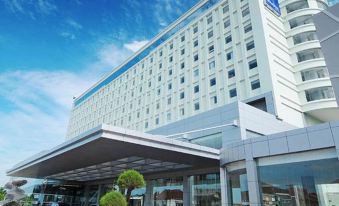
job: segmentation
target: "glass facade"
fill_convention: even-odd
[[[175,178],[170,178],[153,180],[153,194],[154,206],[183,206],[183,177],[177,177]]]
[[[279,205],[284,206],[330,206],[339,205],[339,163],[338,159],[326,159],[322,160],[318,160],[301,162],[275,165],[263,166],[258,166],[259,182],[262,196],[263,206]]]
[[[242,169],[234,171],[228,173],[229,177],[229,182],[230,196],[232,204],[232,205],[236,206],[249,205],[249,196],[247,180],[247,176],[246,169]]]
[[[220,206],[221,204],[221,194],[220,181],[220,177],[219,173],[214,174],[197,175],[192,177],[191,199],[192,201],[191,205],[194,206]]]

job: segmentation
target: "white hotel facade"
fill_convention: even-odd
[[[279,204],[298,205],[324,205],[339,204],[339,122],[339,110],[313,22],[312,16],[327,8],[327,2],[322,0],[202,0],[158,35],[126,61],[97,83],[75,99],[65,143],[16,165],[8,171],[7,175],[54,179],[81,185],[87,198],[78,205],[94,205],[117,174],[124,169],[133,168],[144,174],[147,181],[146,188],[135,195],[134,204],[151,205],[271,205]],[[96,194],[94,199],[88,194]]]

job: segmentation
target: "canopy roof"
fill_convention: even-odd
[[[15,176],[35,178],[47,178],[65,180],[88,181],[110,178],[117,176],[120,172],[126,169],[135,169],[144,174],[183,169],[189,168],[194,169],[200,169],[219,166],[219,150],[198,145],[167,138],[164,136],[152,135],[107,125],[102,125],[82,135],[67,141],[60,145],[47,151],[42,152],[16,165],[6,173],[10,176]]]

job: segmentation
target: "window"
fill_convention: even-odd
[[[197,86],[194,86],[194,93],[198,93],[199,91],[199,85],[195,85]]]
[[[207,24],[208,24],[212,23],[213,19],[212,20],[212,16],[209,16],[207,19]]]
[[[185,36],[181,36],[181,42],[185,41]]]
[[[235,69],[232,69],[228,71],[228,77],[229,79],[235,77]]]
[[[193,28],[193,32],[194,34],[198,32],[198,27],[197,26]]]
[[[214,70],[215,68],[215,61],[211,61],[209,64],[209,68],[210,70]]]
[[[247,51],[253,49],[255,46],[254,41],[250,41],[252,42],[248,42],[246,45],[246,47]]]
[[[156,105],[156,109],[160,109],[160,103],[157,103]]]
[[[153,63],[153,57],[151,57],[150,60],[151,63]]]
[[[197,103],[194,103],[194,110],[196,111],[200,109],[200,105],[198,101]]]
[[[168,86],[168,90],[171,90],[172,88],[172,83],[169,83]]]
[[[309,32],[305,32],[297,34],[294,36],[293,37],[294,44],[296,45],[304,42],[316,40],[317,38],[315,32],[316,31],[307,31]]]
[[[211,80],[210,78],[210,85],[211,87],[216,85],[216,78],[212,78]]]
[[[310,49],[301,51],[296,53],[297,54],[297,58],[298,62],[301,62],[314,59],[320,58],[324,57],[323,56],[321,52],[320,48],[316,48],[318,49]]]
[[[172,69],[169,70],[169,75],[172,75],[173,73]]]
[[[227,3],[223,8],[223,13],[225,13],[229,12],[229,5]]]
[[[184,55],[185,53],[185,49],[182,49],[181,51],[181,55]]]
[[[181,64],[181,69],[184,69],[185,65],[185,63],[183,61]]]
[[[145,122],[145,127],[147,130],[148,126],[148,122]]]
[[[224,27],[225,29],[229,27],[230,25],[230,19],[227,19],[224,23]]]
[[[163,54],[162,50],[161,52],[160,50],[159,56],[161,57]]]
[[[167,121],[170,121],[171,119],[171,113],[168,113],[167,116]]]
[[[253,60],[252,60],[248,63],[249,67],[250,70],[257,67],[257,60],[255,59]]]
[[[332,87],[318,87],[320,88],[316,88],[310,89],[305,91],[306,99],[309,102],[324,99],[334,98],[334,94],[333,89]]]
[[[319,67],[321,68],[314,68],[309,70],[303,71],[301,71],[302,82],[303,81],[307,81],[315,79],[324,78],[329,76],[327,69],[325,67],[323,68]]]
[[[185,78],[183,76],[182,78],[181,76],[180,81],[181,84],[185,82]]]
[[[194,60],[195,62],[198,61],[199,57],[198,59],[198,54],[195,54],[194,56]]]
[[[149,81],[148,84],[149,87],[151,87],[151,81]]]
[[[171,43],[169,47],[171,51],[173,48],[173,43]]]
[[[160,95],[161,94],[161,90],[159,88],[157,91],[157,95]]]
[[[160,83],[161,80],[161,76],[158,76],[158,80]]]
[[[226,58],[227,60],[231,60],[233,57],[233,52],[230,52],[226,54]]]
[[[294,2],[287,5],[286,6],[286,12],[289,13],[293,12],[294,11],[306,8],[310,7],[309,6],[307,0],[301,0]]]
[[[231,42],[232,42],[232,36],[230,35],[226,37],[225,40],[226,45],[227,44]]]
[[[312,16],[313,15],[303,15],[305,16],[300,16],[292,19],[290,20],[289,21],[290,27],[291,29],[304,25],[313,23]]]
[[[158,116],[155,120],[155,124],[158,125],[159,123],[159,118]]]
[[[249,15],[250,11],[248,6],[242,9],[242,17],[244,17],[248,15]]]
[[[162,67],[162,63],[159,64],[159,69],[163,68]]]
[[[213,37],[213,30],[212,30],[208,32],[208,38],[209,38]]]
[[[210,45],[212,46],[209,46],[208,50],[209,52],[210,53],[214,52],[214,45]]]
[[[193,72],[193,76],[196,77],[200,76],[199,75],[199,69],[195,69]]]
[[[251,82],[251,89],[254,90],[260,88],[260,81],[259,80],[255,80]]]
[[[237,92],[236,88],[229,90],[229,94],[230,98],[232,98],[237,96]]]
[[[171,103],[171,98],[168,98],[167,100],[167,104],[170,105]]]
[[[211,99],[211,103],[213,104],[217,104],[217,96],[213,96]]]
[[[169,58],[169,62],[172,62],[173,60],[173,56],[170,56]]]
[[[253,25],[249,24],[245,26],[244,29],[244,33],[248,33],[248,32],[252,31],[252,26]]]
[[[180,99],[184,99],[185,95],[184,91],[183,93],[182,91],[180,94]]]
[[[146,109],[146,114],[149,114],[149,108]]]
[[[183,116],[184,116],[185,112],[184,113],[184,108],[181,108],[180,111],[180,115]]]
[[[193,44],[194,44],[194,47],[197,47],[198,45],[198,40],[195,40]]]

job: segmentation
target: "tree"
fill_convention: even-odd
[[[119,175],[117,182],[119,187],[122,189],[126,189],[127,191],[126,197],[127,201],[128,205],[129,204],[131,193],[134,189],[143,187],[145,184],[144,177],[138,172],[134,170],[127,170],[125,171]]]
[[[127,202],[125,198],[120,192],[116,191],[111,191],[107,193],[102,197],[100,199],[100,206],[127,206]]]
[[[2,187],[0,187],[0,201],[5,199],[6,194],[6,190]]]

